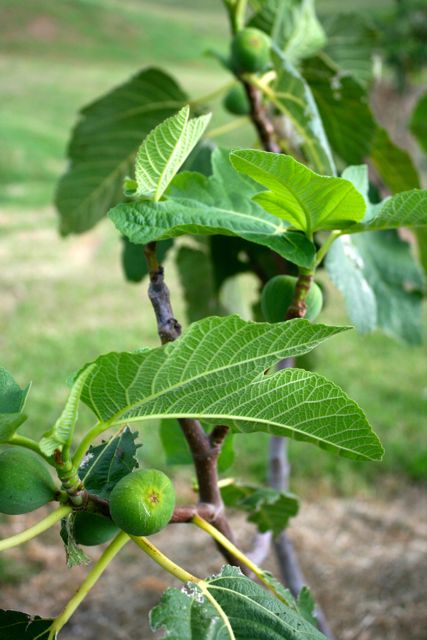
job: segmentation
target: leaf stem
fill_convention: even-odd
[[[333,230],[328,236],[324,243],[322,244],[317,253],[315,263],[317,267],[325,256],[333,243],[343,232],[340,230]]]
[[[34,451],[43,458],[46,462],[52,466],[56,466],[55,465],[52,459],[43,453],[41,451],[38,443],[32,439],[21,435],[14,434],[7,444],[12,444],[30,449]]]
[[[129,536],[125,532],[120,532],[113,540],[94,565],[74,595],[69,601],[60,615],[55,618],[50,629],[48,640],[55,640],[59,631],[61,630],[71,617],[105,570],[117,554],[129,540]]]
[[[145,537],[139,536],[130,536],[137,546],[156,562],[160,566],[166,571],[184,583],[191,582],[198,584],[203,583],[203,580],[194,576],[172,561],[165,555],[153,544]]]
[[[71,506],[61,506],[33,526],[15,535],[0,541],[0,552],[14,547],[24,543],[39,535],[50,528],[60,520],[68,515],[72,510]]]

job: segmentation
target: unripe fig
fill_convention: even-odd
[[[279,322],[285,320],[287,311],[293,300],[297,278],[289,275],[278,275],[269,280],[262,291],[261,300],[261,306],[265,319],[269,322]],[[314,281],[311,286],[307,297],[305,301],[307,308],[305,318],[311,321],[315,320],[321,311],[323,304],[323,297],[321,289]]]
[[[80,545],[89,546],[99,545],[110,540],[118,531],[117,526],[109,519],[99,514],[86,512],[85,511],[76,513],[73,526],[73,533],[75,541]]]
[[[227,94],[224,99],[223,105],[228,112],[237,115],[247,115],[250,111],[250,107],[249,103],[244,87],[240,84],[233,87]]]
[[[30,450],[19,447],[11,447],[0,453],[0,512],[11,515],[24,514],[37,509],[54,499],[57,489],[46,465],[40,456]]]
[[[146,536],[156,533],[167,525],[173,513],[175,505],[175,493],[173,484],[163,472],[153,469],[135,471],[121,479],[115,486],[110,495],[110,513],[115,524],[129,535]]]
[[[231,48],[231,63],[234,69],[240,73],[245,72],[254,73],[264,71],[269,62],[271,41],[268,35],[261,31],[255,28],[248,27],[237,32],[232,41]]]

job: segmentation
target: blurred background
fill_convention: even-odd
[[[121,246],[112,224],[106,219],[87,235],[59,238],[53,200],[57,180],[65,168],[65,149],[78,109],[144,67],[152,64],[169,70],[192,96],[203,95],[227,81],[227,73],[203,52],[210,48],[225,49],[224,35],[228,30],[221,0],[0,0],[0,343],[1,365],[9,370],[21,386],[34,381],[27,407],[30,418],[22,432],[39,437],[56,418],[67,393],[66,379],[83,364],[102,352],[157,345],[156,327],[143,285],[131,285],[124,280],[120,263]],[[337,337],[316,351],[316,370],[340,384],[362,406],[387,449],[383,464],[353,463],[300,443],[291,443],[290,454],[293,467],[293,488],[306,501],[294,526],[310,578],[342,639],[425,639],[427,620],[421,603],[425,600],[427,567],[421,568],[419,555],[427,550],[424,536],[427,531],[425,485],[427,478],[427,346],[409,347],[379,334],[361,337],[354,333]],[[427,163],[405,127],[417,97],[425,90],[427,77],[427,45],[414,45],[392,17],[397,5],[391,0],[356,0],[347,8],[367,13],[381,34],[376,66],[379,77],[372,102],[379,119],[389,127],[394,140],[412,152],[425,179]],[[49,535],[44,544],[37,542],[0,559],[0,578],[8,607],[49,614],[66,600],[66,593],[56,596],[63,584],[44,570],[63,560],[60,546],[49,549]],[[76,618],[65,638],[92,638],[109,628],[112,639],[133,637],[118,604],[111,607],[105,623],[105,600],[121,589],[109,576],[106,584]],[[131,552],[125,551],[123,575],[130,576],[123,591],[129,617],[142,616],[166,585],[163,577],[143,578],[133,569]],[[235,473],[238,477],[263,479],[267,439],[261,435],[254,439],[238,436]],[[165,460],[154,424],[142,429],[142,455],[147,463],[161,467]],[[339,293],[330,290],[330,301],[320,319],[326,322],[348,323]],[[220,145],[252,144],[254,137],[250,126],[216,140]],[[168,273],[176,315],[185,320],[178,282],[171,264]],[[340,0],[320,0],[317,4],[320,17],[347,9]],[[25,585],[29,579],[34,588],[47,591],[42,610]],[[23,520],[12,519],[3,530],[20,530]],[[403,567],[389,562],[403,554],[410,558]],[[190,476],[186,469],[177,469],[178,484]],[[308,557],[319,557],[319,568],[308,568]],[[219,112],[214,126],[228,122],[229,116]],[[336,611],[334,604],[338,590],[341,594],[342,611]],[[82,430],[90,421],[84,410],[80,423]],[[194,546],[203,555],[202,543],[196,535]]]

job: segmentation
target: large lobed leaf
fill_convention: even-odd
[[[99,357],[83,391],[82,399],[106,426],[151,418],[195,417],[209,424],[224,424],[239,432],[262,431],[304,440],[350,457],[369,459],[381,459],[382,448],[360,408],[335,384],[316,374],[296,369],[265,372],[282,359],[308,352],[330,336],[341,332],[345,328],[314,325],[300,319],[274,325],[246,322],[235,316],[220,318],[210,318],[194,323],[178,341],[164,346],[133,353],[112,353]]]
[[[212,155],[213,176],[208,177],[195,173],[182,173],[173,180],[168,199],[158,203],[149,201],[126,203],[117,206],[110,211],[109,215],[118,229],[133,242],[137,244],[180,236],[185,234],[204,235],[221,234],[239,236],[245,239],[268,247],[283,257],[303,267],[311,267],[314,256],[314,246],[301,234],[287,231],[286,226],[253,202],[250,198],[260,189],[253,181],[241,176],[231,167],[227,152],[216,149]]]
[[[161,122],[185,104],[187,96],[171,76],[158,69],[150,68],[140,72],[129,80],[81,110],[81,117],[74,130],[68,149],[70,165],[60,181],[56,197],[56,203],[60,217],[60,227],[63,234],[84,232],[94,226],[107,212],[111,207],[122,199],[122,185],[124,177],[129,173],[142,138]]]
[[[135,197],[143,197],[158,201],[203,134],[210,119],[210,114],[189,120],[190,109],[187,104],[178,113],[163,121],[146,136],[138,150],[135,163],[135,177],[137,185]]]
[[[427,93],[425,93],[418,101],[412,114],[409,125],[411,131],[424,151],[427,152]]]
[[[351,182],[342,178],[318,175],[290,156],[248,149],[231,152],[230,160],[237,170],[254,179],[269,190],[256,194],[253,199],[270,213],[284,220],[295,229],[302,230],[309,236],[316,231],[324,229],[338,229],[348,227],[353,221],[362,220],[366,207],[364,199]]]
[[[289,606],[246,577],[236,567],[224,566],[219,574],[203,581],[203,586],[189,585],[183,590],[169,589],[164,593],[160,602],[150,613],[150,622],[153,631],[162,630],[166,633],[163,637],[173,640],[250,640],[322,640],[326,637],[307,621],[295,607]]]
[[[404,227],[414,227],[427,225],[427,189],[415,189],[396,194],[373,207],[373,211],[369,219],[352,228],[351,231],[374,231]]]
[[[23,411],[30,388],[30,384],[23,388],[19,386],[9,372],[5,369],[0,367],[0,443],[6,442],[10,439],[21,424],[26,420],[26,416]]]

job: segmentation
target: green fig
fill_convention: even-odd
[[[246,72],[255,73],[264,71],[268,65],[270,58],[270,50],[271,42],[269,36],[262,31],[249,27],[237,32],[232,41],[231,48],[231,63],[233,68],[239,73]]]
[[[285,320],[287,311],[293,300],[297,278],[289,275],[278,275],[269,280],[263,289],[261,297],[261,306],[265,319],[269,322],[280,322]],[[315,320],[321,311],[323,304],[323,297],[321,289],[317,284],[313,282],[310,288],[306,301],[307,308],[305,318],[311,321]]]
[[[231,88],[229,92],[225,96],[223,104],[225,109],[230,113],[241,116],[242,115],[248,115],[250,112],[250,107],[249,103],[244,87],[240,84]]]
[[[10,447],[0,453],[0,513],[14,515],[27,513],[37,509],[54,499],[57,489],[46,465],[42,458],[32,451],[19,447]]]
[[[154,469],[138,470],[122,478],[115,486],[110,495],[110,511],[112,519],[117,526],[130,535],[146,536],[156,533],[167,525],[173,513],[175,505],[175,493],[173,485],[169,478],[162,472]]]
[[[88,546],[95,546],[109,541],[118,531],[117,526],[109,519],[99,514],[82,511],[77,513],[74,520],[73,529],[74,538],[77,544]]]

